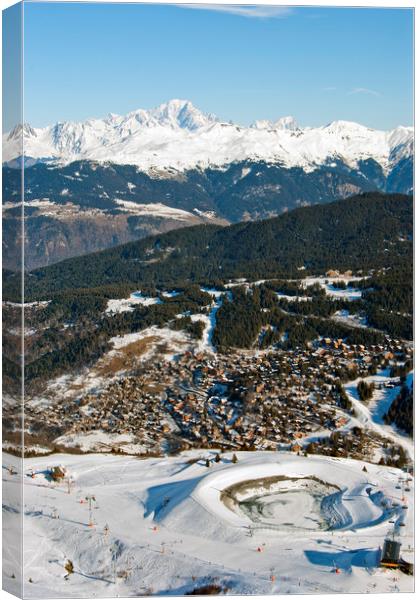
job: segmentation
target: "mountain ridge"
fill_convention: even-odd
[[[224,121],[213,114],[204,113],[187,100],[174,99],[149,110],[139,109],[122,116],[111,113],[103,119],[89,119],[83,122],[64,122],[42,128],[35,128],[26,123],[3,135],[4,150],[3,161],[10,164],[21,156],[22,136],[25,148],[25,158],[64,165],[79,160],[86,160],[135,165],[141,170],[174,168],[180,172],[190,168],[220,167],[243,160],[262,160],[290,168],[299,166],[309,173],[324,163],[333,164],[336,158],[354,168],[360,160],[374,159],[386,173],[401,160],[413,155],[413,127],[399,126],[389,131],[375,130],[360,124],[342,120],[332,122],[322,127],[300,127],[293,117],[282,117],[275,121],[259,120],[247,127]]]
[[[359,162],[357,169],[351,169],[337,159],[335,166],[325,165],[307,174],[301,167],[287,168],[262,161],[233,163],[224,169],[192,169],[181,174],[175,171],[143,173],[133,166],[78,161],[62,167],[39,163],[25,168],[25,268],[30,270],[71,257],[117,245],[171,229],[202,221],[224,224],[268,218],[302,206],[326,203],[364,192],[410,193],[413,187],[412,158],[402,160],[386,177],[378,164],[373,160]],[[20,261],[21,251],[18,243],[20,227],[20,170],[3,166],[3,259],[5,266],[13,269]]]
[[[69,259],[31,272],[27,277],[26,291],[30,300],[49,299],[51,294],[73,289],[117,285],[139,287],[161,285],[171,286],[190,281],[212,283],[222,279],[240,277],[266,278],[287,277],[303,277],[305,273],[320,274],[331,268],[356,270],[396,267],[410,259],[412,248],[412,200],[411,196],[370,193],[326,204],[300,208],[280,216],[262,221],[235,224],[230,226],[202,225],[175,230],[91,254]],[[9,285],[5,283],[5,293],[14,287],[15,276],[10,276]]]
[[[338,120],[321,127],[301,127],[291,115],[274,121],[260,120],[246,127],[223,121],[213,114],[203,113],[189,101],[175,99],[150,110],[138,109],[123,116],[110,113],[103,119],[89,119],[82,123],[62,122],[39,130],[26,123],[18,126],[3,137],[3,213],[4,217],[3,258],[7,267],[12,268],[21,261],[16,232],[20,230],[18,205],[21,197],[20,167],[24,150],[25,178],[24,200],[26,224],[25,248],[26,268],[31,269],[71,257],[113,246],[190,223],[205,222],[231,223],[269,218],[300,206],[319,204],[365,192],[413,193],[413,128],[400,126],[388,132],[377,131],[354,122]]]

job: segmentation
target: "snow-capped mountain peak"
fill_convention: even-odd
[[[218,121],[216,115],[205,114],[195,107],[190,101],[186,100],[173,99],[166,103],[162,104],[150,112],[153,117],[158,121],[160,125],[176,127],[193,131],[212,124]]]
[[[324,130],[334,134],[356,134],[365,133],[373,130],[363,125],[356,122],[344,120],[337,120],[331,122],[324,127]]]
[[[286,116],[279,119],[275,122],[275,126],[277,129],[281,129],[294,131],[298,129],[299,129],[298,123],[297,122],[295,118],[291,116]]]
[[[174,130],[181,129],[192,131],[208,126],[219,121],[215,115],[205,114],[198,109],[188,100],[173,99],[168,102],[164,103],[153,109],[149,110],[140,109],[130,112],[127,116],[122,118],[122,124],[132,120],[136,121],[141,125],[148,128],[159,127],[166,127]]]
[[[122,116],[110,113],[105,119],[92,119],[82,122],[65,122],[37,130],[27,124],[16,127],[4,137],[3,160],[9,163],[21,155],[23,129],[25,157],[64,164],[77,160],[86,160],[136,165],[143,171],[170,169],[183,170],[197,167],[222,166],[238,161],[252,159],[281,164],[286,167],[300,167],[309,172],[325,164],[331,164],[338,159],[352,168],[357,168],[360,161],[374,159],[387,172],[400,160],[413,155],[413,128],[400,126],[391,131],[378,131],[357,123],[343,120],[334,121],[325,126],[300,128],[293,117],[287,116],[274,121],[261,120],[248,127],[223,122],[214,115],[204,113],[187,100],[173,99],[152,109],[139,109]]]
[[[264,120],[258,120],[253,123],[251,127],[259,130],[272,129],[295,131],[299,129],[298,123],[294,117],[290,116],[287,116],[280,118],[276,121]]]
[[[20,141],[22,137],[27,139],[33,137],[37,137],[36,131],[31,127],[29,123],[23,123],[23,125],[21,124],[16,125],[9,133],[7,137],[8,140],[19,139]]]

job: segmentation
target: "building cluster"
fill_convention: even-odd
[[[358,377],[364,377],[391,364],[402,364],[411,358],[412,347],[391,339],[386,346],[351,346],[341,341],[326,338],[313,345],[292,350],[275,350],[264,352],[238,351],[227,354],[210,355],[185,353],[176,360],[145,364],[142,372],[116,380],[96,394],[92,393],[70,400],[64,396],[46,404],[28,403],[24,414],[29,438],[54,448],[54,441],[63,435],[77,437],[93,432],[108,434],[126,434],[148,452],[174,451],[190,447],[253,450],[288,448],[296,452],[313,452],[368,458],[375,441],[375,435],[355,431],[351,426],[351,403],[344,403],[340,384]]]

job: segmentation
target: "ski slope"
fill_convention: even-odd
[[[412,563],[413,491],[405,492],[403,501],[399,481],[402,473],[397,469],[346,459],[315,456],[303,457],[284,452],[238,452],[238,464],[232,464],[232,454],[225,454],[219,463],[214,462],[215,451],[187,451],[176,457],[140,459],[109,455],[56,455],[26,459],[24,468],[25,594],[27,598],[162,595],[183,594],[212,583],[228,593],[242,594],[370,592],[413,591],[413,578],[398,572],[389,572],[378,567],[379,549],[385,536],[394,528],[402,543],[405,558]],[[287,524],[268,527],[227,506],[220,495],[226,488],[245,481],[252,483],[247,493],[281,502],[273,514],[281,520],[283,502],[287,502]],[[4,509],[8,513],[4,540],[6,548],[12,544],[13,528],[19,518],[14,495],[19,478],[4,467],[18,462],[12,456],[3,455]],[[322,528],[310,523],[303,528],[311,489],[302,495],[306,479],[331,487],[317,507],[326,526]],[[4,586],[12,592],[17,581],[11,576],[18,571],[12,555],[7,555],[4,564]],[[56,484],[49,480],[47,468],[63,464],[70,479]],[[70,558],[75,572],[66,578],[65,563]],[[273,478],[267,490],[261,483],[267,477]],[[91,512],[87,499],[94,495]],[[205,458],[210,458],[211,467],[206,467]],[[298,487],[298,502],[293,500]]]
[[[414,460],[414,444],[413,439],[403,432],[399,431],[394,425],[386,425],[383,420],[383,416],[387,413],[393,401],[401,391],[401,386],[397,385],[393,388],[388,389],[384,387],[379,390],[375,388],[372,399],[367,402],[362,402],[359,398],[357,387],[362,378],[358,378],[344,385],[349,398],[352,403],[355,415],[354,415],[360,426],[371,430],[395,443],[397,445],[402,446],[410,458]],[[377,372],[376,375],[367,377],[362,379],[367,383],[384,384],[391,382],[397,383],[400,379],[397,377],[393,378],[389,377],[389,369]],[[409,372],[406,383],[408,387],[411,387],[413,382],[413,372]]]

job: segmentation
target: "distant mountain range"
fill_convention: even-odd
[[[137,110],[125,116],[110,115],[105,119],[92,119],[82,123],[60,123],[40,130],[27,124],[17,127],[3,137],[3,179],[4,215],[3,256],[5,265],[13,269],[18,263],[20,253],[16,232],[19,228],[20,173],[16,168],[20,163],[22,134],[24,139],[25,163],[26,268],[33,268],[172,229],[203,223],[225,224],[272,217],[296,207],[329,202],[367,191],[411,194],[413,189],[413,127],[400,127],[388,132],[374,130],[355,123],[340,120],[318,128],[301,128],[292,117],[284,117],[275,122],[259,121],[248,127],[223,122],[215,116],[202,113],[188,101],[173,100],[152,110]]]
[[[333,167],[336,160],[355,170],[360,161],[375,160],[386,175],[402,160],[413,155],[413,127],[399,127],[388,132],[374,130],[354,122],[336,121],[319,128],[300,127],[292,117],[285,117],[273,122],[260,119],[248,128],[222,121],[214,115],[204,114],[189,101],[174,99],[151,110],[138,109],[123,116],[110,114],[104,119],[91,119],[84,122],[65,122],[42,128],[34,128],[27,124],[17,127],[5,136],[3,161],[10,163],[21,155],[21,139],[23,134],[26,160],[44,161],[65,164],[78,160],[85,160],[137,165],[143,172],[152,169],[171,169],[182,170],[194,168],[223,167],[231,163],[252,159],[278,164],[288,168],[299,167],[309,173],[325,163]]]

